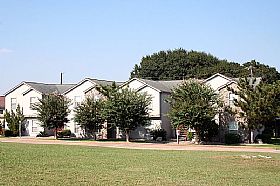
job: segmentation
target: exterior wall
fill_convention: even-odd
[[[132,89],[137,89],[143,86],[144,84],[138,80],[136,79],[132,80],[131,82],[128,82],[130,83],[123,87],[128,87]]]
[[[81,98],[80,101],[82,102],[84,101],[86,97],[90,97],[92,96],[97,99],[101,98],[104,96],[98,92],[93,86],[96,84],[89,80],[87,80],[69,92],[65,94],[66,97],[71,100],[71,104],[69,108],[70,109],[70,113],[68,117],[69,121],[66,125],[65,128],[66,129],[70,129],[72,133],[74,133],[76,137],[82,137],[86,134],[78,124],[74,122],[74,117],[75,113],[74,111],[76,106],[75,105],[75,97],[79,96]],[[106,139],[107,137],[107,123],[104,123],[103,127],[105,127],[98,133],[100,134],[99,138]]]
[[[42,95],[36,91],[34,90],[32,90],[26,94],[22,97],[22,101],[23,102],[19,103],[23,110],[23,114],[27,117],[36,117],[36,111],[32,110],[31,107],[31,98],[35,98],[37,103],[39,99],[42,99]]]
[[[166,102],[166,99],[171,95],[168,93],[161,93],[160,100],[161,119],[161,127],[167,131],[167,138],[169,139],[175,137],[174,134],[175,134],[173,129],[172,128],[170,120],[168,116],[167,115],[170,109],[170,105]]]
[[[152,118],[151,123],[149,126],[143,127],[139,127],[133,131],[130,132],[130,138],[135,139],[151,139],[151,137],[149,133],[149,131],[162,128],[161,125],[162,127],[162,122],[160,118]]]
[[[170,127],[169,128],[168,125],[168,121],[166,122],[166,117],[161,117],[163,116],[161,104],[162,104],[163,99],[161,99],[161,93],[154,89],[150,87],[135,79],[125,86],[134,89],[138,89],[142,87],[144,87],[138,91],[141,93],[147,93],[152,98],[150,106],[150,111],[149,113],[152,119],[151,118],[151,123],[149,126],[143,127],[139,127],[135,130],[130,133],[130,137],[136,139],[150,139],[150,136],[149,131],[157,129],[164,128],[168,133],[169,135]],[[164,119],[165,120],[163,123],[162,119]],[[166,109],[166,106],[163,108]],[[170,126],[170,122],[169,125]]]
[[[229,82],[230,82],[229,80],[221,76],[215,76],[215,77],[206,82],[205,83],[215,90],[219,87],[228,83]]]
[[[71,103],[70,107],[69,108],[71,112],[70,113],[68,117],[69,121],[66,125],[65,127],[66,129],[70,129],[72,133],[73,133],[78,137],[83,136],[84,133],[83,132],[81,128],[81,127],[74,122],[74,117],[75,111],[74,113],[75,105],[74,101],[76,95],[81,97],[81,101],[85,100],[86,96],[85,92],[83,92],[87,90],[91,87],[95,85],[94,83],[88,80],[88,81],[83,82],[83,83],[76,87],[74,89],[64,95],[69,99],[70,99]]]
[[[38,135],[40,131],[44,131],[44,128],[40,126],[40,122],[36,119],[36,117],[31,118],[30,116],[29,118],[27,118],[25,122],[26,130],[24,133],[24,135],[35,137],[37,136],[37,133]]]
[[[151,110],[150,111],[149,113],[151,117],[159,117],[161,116],[160,103],[161,105],[160,101],[161,103],[160,97],[160,93],[154,89],[151,88],[147,86],[145,87],[138,92],[143,93],[147,93],[152,98],[150,106],[149,106]]]
[[[36,111],[32,110],[30,107],[30,98],[33,97],[37,99],[41,99],[42,95],[34,90],[30,90],[29,86],[25,84],[23,84],[20,86],[12,92],[5,96],[5,107],[10,113],[11,111],[11,100],[12,98],[16,98],[16,105],[20,105],[21,108],[25,117],[27,118],[25,122],[26,129],[25,133],[23,130],[23,135],[34,136],[36,136],[39,132],[45,130],[40,126],[40,122],[36,119]],[[7,122],[5,128],[7,128]],[[26,93],[29,89],[30,91]],[[27,94],[22,94],[25,93]]]

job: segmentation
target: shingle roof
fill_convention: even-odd
[[[124,83],[122,82],[117,82],[113,81],[105,80],[101,80],[89,78],[86,79],[88,79],[99,85],[104,86],[112,85],[113,82],[117,83],[116,84],[116,85],[120,85]]]
[[[154,87],[154,88],[159,90],[160,91],[167,92],[171,92],[172,89],[176,87],[184,81],[182,80],[178,80],[162,81],[161,80],[157,81],[144,79],[138,79],[141,81],[152,87]]]
[[[24,82],[28,85],[38,91],[42,93],[43,94],[57,93],[61,94],[65,92],[67,90],[74,86],[76,84],[48,84],[33,82]]]
[[[3,109],[5,108],[5,97],[4,96],[0,96],[0,108]]]

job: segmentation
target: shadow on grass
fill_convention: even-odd
[[[126,139],[98,139],[96,140],[92,138],[59,138],[56,140],[71,141],[88,141],[105,142],[126,142]],[[171,141],[159,141],[161,142],[157,141],[148,140],[136,139],[132,139],[128,142],[135,143],[148,143],[165,144],[173,142]]]

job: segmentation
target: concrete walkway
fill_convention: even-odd
[[[83,146],[102,147],[120,148],[133,149],[140,149],[163,150],[183,150],[206,151],[224,151],[247,152],[257,152],[276,153],[280,153],[280,151],[272,148],[247,146],[235,146],[213,145],[197,145],[187,144],[183,142],[179,144],[172,142],[164,144],[160,143],[142,143],[132,142],[128,143],[124,142],[107,142],[101,141],[103,142],[93,141],[84,141],[62,140],[56,140],[52,138],[29,138],[23,137],[21,138],[0,138],[0,142],[5,143],[15,143],[38,144],[48,144],[71,145],[78,145]]]

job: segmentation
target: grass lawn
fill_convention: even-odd
[[[186,151],[136,150],[92,147],[78,146],[48,145],[39,145],[6,143],[0,143],[0,185],[137,185],[238,185],[280,185],[280,154],[256,153],[220,152]],[[258,157],[254,158],[246,158],[241,155],[253,156],[251,155],[260,155],[271,156],[271,159]]]

